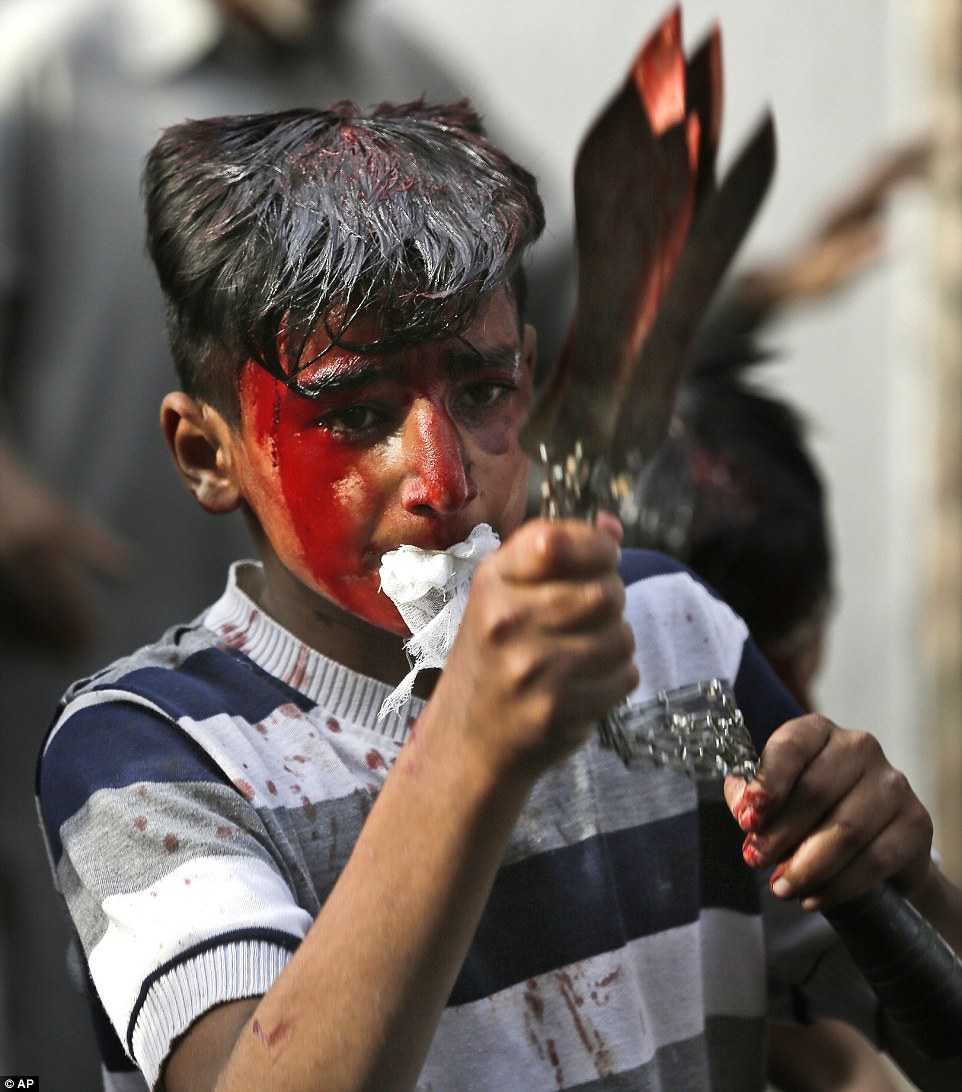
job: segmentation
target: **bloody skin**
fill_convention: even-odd
[[[519,430],[529,411],[534,360],[533,330],[521,330],[514,298],[505,287],[495,290],[461,334],[386,355],[360,354],[317,337],[307,347],[308,358],[318,358],[298,376],[299,391],[290,389],[252,361],[245,364],[240,381],[241,424],[232,455],[242,493],[281,563],[300,583],[374,625],[402,636],[409,632],[392,601],[380,591],[379,570],[382,554],[404,544],[441,551],[464,539],[479,522],[488,522],[503,538],[520,524],[525,509],[529,463],[518,442]],[[378,333],[377,322],[363,317],[350,329],[354,340],[362,343]]]

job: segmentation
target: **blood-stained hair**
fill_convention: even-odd
[[[324,330],[333,342],[361,352],[391,352],[456,333],[469,323],[481,299],[499,285],[509,284],[523,307],[523,256],[544,227],[543,210],[534,178],[487,139],[477,116],[466,100],[451,105],[383,104],[364,115],[354,103],[342,102],[324,110],[306,109],[189,121],[166,129],[148,156],[143,183],[147,215],[147,243],[166,299],[168,335],[183,389],[219,409],[235,425],[239,419],[238,371],[251,358],[288,384],[307,363],[305,348],[315,330]],[[352,321],[360,313],[375,314],[384,333],[375,343],[351,340]]]

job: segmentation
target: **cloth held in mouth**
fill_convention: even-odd
[[[404,645],[412,669],[382,704],[378,719],[399,710],[410,697],[417,674],[423,669],[443,668],[459,631],[474,574],[480,562],[500,545],[500,538],[488,524],[482,523],[473,529],[466,540],[441,551],[425,550],[405,544],[383,556],[380,571],[381,589],[395,604],[412,635]]]

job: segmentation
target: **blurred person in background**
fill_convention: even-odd
[[[790,405],[758,389],[749,379],[750,370],[764,358],[747,349],[740,355],[696,358],[686,376],[670,438],[651,464],[642,493],[643,516],[629,536],[633,541],[681,558],[744,618],[758,645],[788,689],[806,711],[814,711],[812,689],[823,659],[833,596],[832,555],[822,479],[806,445],[802,420]],[[874,1048],[853,1029],[841,1023],[822,1021],[810,1029],[769,1024],[769,1079],[783,1092],[886,1092],[895,1089]]]
[[[157,408],[172,379],[160,293],[143,248],[139,179],[143,159],[162,127],[192,117],[243,113],[336,101],[457,97],[461,93],[421,49],[346,0],[5,0],[0,6],[0,692],[3,696],[0,849],[0,1052],[5,1072],[40,1074],[42,1088],[80,1092],[100,1086],[99,1064],[83,1002],[67,979],[67,930],[56,914],[31,791],[36,753],[52,703],[68,682],[155,636],[173,617],[192,617],[218,593],[227,563],[253,552],[241,518],[209,521],[180,486],[158,426]]]
[[[748,270],[732,279],[710,315],[683,378],[668,439],[633,486],[637,518],[626,524],[625,544],[660,550],[682,560],[742,616],[764,656],[804,710],[815,711],[814,686],[824,661],[829,623],[836,595],[832,539],[823,478],[808,444],[806,424],[798,410],[753,381],[755,370],[775,356],[765,345],[762,332],[787,308],[819,300],[851,283],[855,276],[878,259],[883,245],[883,205],[893,186],[924,171],[929,155],[928,143],[919,140],[884,154],[801,246],[776,262]],[[769,1080],[784,1092],[896,1092],[892,1076],[873,1046],[846,1024],[823,1020],[807,1029],[772,1023],[769,1028]]]

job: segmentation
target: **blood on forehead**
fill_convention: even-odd
[[[476,285],[457,296],[433,299],[423,292],[392,293],[384,304],[357,306],[341,303],[319,317],[314,315],[304,323],[290,316],[279,334],[277,345],[280,373],[266,369],[293,389],[301,388],[301,375],[337,349],[360,358],[388,356],[443,340],[458,339],[467,351],[485,355],[473,342],[470,328],[489,313],[498,299],[507,298],[513,303],[519,346],[523,326],[517,303],[518,295],[514,283],[504,282],[487,291]]]

